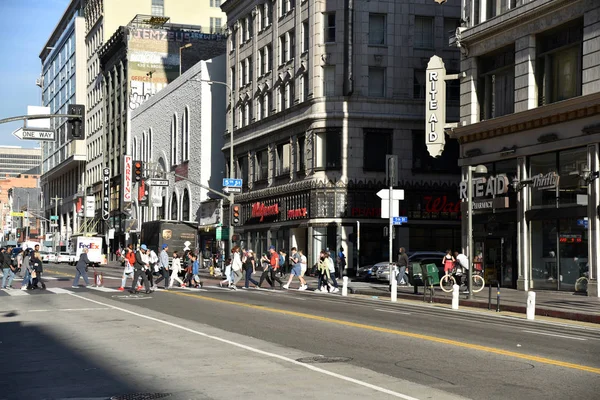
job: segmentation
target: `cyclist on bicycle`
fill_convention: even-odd
[[[455,266],[457,271],[457,273],[459,268],[461,269],[461,273],[459,276],[458,272],[455,276],[457,277],[457,283],[460,287],[461,283],[461,279],[462,275],[468,275],[469,267],[469,261],[467,257],[467,256],[462,253],[455,252],[455,257],[456,261]]]

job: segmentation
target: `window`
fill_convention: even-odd
[[[385,97],[385,68],[375,67],[369,67],[369,97]]]
[[[253,35],[253,19],[251,15],[249,15],[246,19],[246,26],[247,30],[246,35],[246,40],[248,40],[252,39]]]
[[[335,96],[335,66],[322,66],[323,74],[323,96]]]
[[[279,41],[279,65],[284,64],[288,59],[288,51],[289,51],[287,43],[287,35],[285,34],[280,36]]]
[[[433,23],[434,19],[430,17],[415,16],[414,39],[414,47],[416,48],[433,49]]]
[[[286,109],[287,105],[287,85],[286,85],[281,84],[279,88],[279,111],[283,111]]]
[[[413,70],[414,77],[413,78],[413,99],[425,99],[425,94],[426,84],[425,80],[426,74],[426,70]]]
[[[298,151],[297,157],[298,163],[298,172],[303,172],[305,171],[306,159],[306,148],[305,144],[306,140],[305,136],[301,136],[299,137],[298,138],[298,147],[297,151]]]
[[[264,97],[260,96],[256,99],[256,110],[257,114],[256,116],[256,120],[259,121],[263,118],[263,111],[264,113],[263,104],[263,98]]]
[[[286,92],[287,90],[286,96],[287,100],[287,104],[286,108],[290,108],[294,105],[295,95],[295,82],[294,80],[290,80],[286,85]]]
[[[288,45],[289,49],[288,58],[286,61],[288,61],[295,58],[295,30],[291,29],[288,33]]]
[[[240,80],[239,84],[240,88],[243,88],[244,84],[245,86],[247,76],[245,70],[245,60],[242,60],[239,64],[239,68],[240,74],[239,78]]]
[[[177,221],[179,219],[178,216],[178,210],[177,197],[175,193],[173,193],[171,203],[171,220]]]
[[[243,156],[238,158],[237,162],[236,177],[238,179],[242,179],[245,185],[248,181],[248,158],[247,156]]]
[[[289,174],[290,170],[291,146],[288,142],[277,146],[277,163],[276,167],[277,175]]]
[[[538,51],[536,66],[536,78],[538,89],[538,104],[541,106],[581,95],[582,68],[581,61],[581,50],[583,35],[583,23],[580,19],[543,34],[538,38],[536,47]]]
[[[246,61],[247,63],[248,82],[249,83],[251,83],[253,80],[253,66],[252,57],[248,57]]]
[[[221,22],[222,22],[221,18],[215,18],[211,17],[210,20],[210,33],[221,33]]]
[[[302,51],[303,53],[308,51],[309,49],[309,39],[310,37],[309,24],[308,20],[306,20],[302,22]]]
[[[266,149],[256,153],[255,172],[255,181],[264,180],[268,179],[268,150]]]
[[[245,18],[241,18],[240,21],[240,47],[246,41],[247,37],[247,22]]]
[[[271,92],[267,92],[263,97],[263,110],[262,114],[264,118],[270,115],[270,113],[272,106],[272,94]]]
[[[184,189],[184,192],[182,200],[182,217],[181,217],[183,221],[190,221],[190,200],[189,193],[187,189]]]
[[[386,172],[386,158],[382,155],[382,151],[386,150],[389,154],[392,150],[392,141],[393,131],[390,129],[372,129],[368,128],[364,130],[364,142],[363,169],[366,171]]]
[[[171,127],[171,165],[176,165],[178,164],[177,153],[178,141],[178,137],[177,133],[178,129],[177,124],[177,116],[175,113],[172,118]]]
[[[425,130],[412,130],[412,168],[414,172],[425,173],[429,172],[434,173],[460,174],[460,168],[456,161],[459,157],[459,145],[457,140],[446,138],[446,144],[442,156],[435,158],[431,157],[428,152],[425,141]]]
[[[267,57],[268,55],[267,64],[267,72],[271,71],[273,68],[274,62],[273,53],[273,49],[272,45],[267,45],[266,47]]]
[[[444,41],[443,46],[448,47],[450,46],[450,37],[454,35],[456,33],[456,29],[460,26],[460,19],[454,18],[444,18]]]
[[[369,44],[374,45],[385,45],[386,28],[386,16],[383,14],[369,14]]]
[[[231,39],[231,45],[230,52],[233,52],[235,50],[236,46],[236,34],[232,34],[230,35]]]
[[[326,43],[331,42],[335,42],[336,34],[335,13],[323,13],[324,23],[324,42]]]
[[[267,0],[263,5],[262,16],[262,27],[260,28],[264,29],[268,27],[270,25],[271,21],[271,13],[272,9],[270,3],[271,5],[271,2]]]
[[[187,105],[184,110],[182,125],[182,161],[189,161],[189,143],[190,139],[189,126],[189,109]]]
[[[308,100],[309,90],[310,90],[309,83],[309,79],[308,72],[306,72],[302,74],[301,79],[301,89],[302,91],[300,99],[303,102]]]
[[[220,7],[221,5],[221,0],[210,0],[210,7]]]
[[[477,93],[480,106],[480,120],[485,120],[513,113],[514,109],[514,58],[515,52],[514,45],[510,45],[495,52],[479,58],[479,83]]]
[[[258,69],[259,67],[258,75],[261,76],[265,74],[266,72],[266,67],[267,69],[266,62],[267,58],[265,55],[265,49],[264,47],[259,50],[258,55]]]
[[[341,130],[337,129],[331,129],[325,131],[317,132],[315,136],[315,168],[320,169],[339,169],[341,166]]]
[[[235,67],[231,67],[230,69],[230,73],[231,79],[230,81],[232,85],[232,89],[235,90],[236,88],[236,80]]]
[[[151,14],[154,16],[164,16],[164,0],[152,0],[151,7]]]

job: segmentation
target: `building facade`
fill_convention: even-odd
[[[42,93],[42,105],[49,108],[51,113],[67,114],[68,104],[85,104],[86,89],[85,82],[86,61],[85,56],[85,22],[82,16],[84,1],[72,1],[41,51],[42,73],[41,81]],[[44,216],[48,219],[58,210],[58,231],[62,240],[68,240],[71,235],[79,231],[82,220],[78,214],[81,209],[82,202],[86,157],[84,140],[74,140],[67,135],[67,119],[52,119],[51,126],[56,132],[56,140],[42,142],[42,174],[41,185],[45,206]],[[54,207],[54,202],[58,202],[58,207]]]
[[[169,181],[169,187],[155,186],[145,180],[136,186],[132,216],[141,223],[154,220],[167,220],[193,222],[198,225],[200,221],[201,203],[215,196],[197,184],[213,188],[220,187],[225,170],[225,164],[221,150],[224,143],[226,92],[223,86],[206,84],[203,80],[223,82],[226,77],[225,54],[210,60],[199,62],[158,93],[132,112],[131,123],[133,159],[143,161],[148,178],[158,177]],[[147,190],[149,199],[141,201]],[[142,184],[145,190],[138,190]]]
[[[458,144],[450,140],[443,156],[437,159],[430,158],[425,147],[424,112],[426,91],[425,72],[429,58],[435,54],[442,56],[450,73],[459,71],[459,53],[448,45],[449,34],[460,24],[460,6],[417,1],[338,2],[296,1],[250,1],[230,0],[221,5],[227,16],[229,34],[227,60],[232,103],[228,105],[227,131],[234,136],[234,168],[227,175],[243,179],[243,194],[235,196],[242,209],[241,225],[234,227],[242,245],[264,253],[271,244],[282,250],[294,246],[304,249],[311,264],[316,262],[319,250],[345,248],[351,270],[359,264],[387,259],[388,247],[384,231],[388,221],[381,218],[381,201],[375,194],[386,185],[386,154],[398,155],[398,187],[405,190],[405,200],[400,203],[400,215],[407,216],[409,222],[395,230],[394,254],[400,245],[410,250],[443,250],[460,246],[460,211],[457,183],[460,171],[456,166]],[[449,83],[448,120],[458,121],[458,84]],[[226,140],[224,151],[228,158],[229,145]]]
[[[598,297],[597,280],[600,266],[599,202],[600,184],[598,180],[600,129],[598,123],[600,111],[600,5],[597,1],[524,0],[520,1],[463,1],[466,25],[457,30],[456,38],[462,52],[461,111],[461,126],[452,133],[461,143],[460,160],[465,176],[467,166],[486,165],[488,174],[474,179],[473,218],[474,253],[481,254],[489,278],[500,280],[503,286],[515,287],[521,290],[540,289],[574,291],[579,277],[589,277],[588,294]]]
[[[0,146],[0,180],[12,177],[17,177],[21,174],[40,166],[42,159],[41,148],[25,148],[17,146]]]
[[[137,16],[126,26],[120,27],[114,35],[100,48],[99,58],[103,75],[104,120],[105,132],[103,150],[104,166],[110,170],[110,210],[107,220],[110,227],[114,228],[117,236],[123,241],[125,236],[123,223],[125,219],[129,219],[133,197],[131,191],[130,176],[123,172],[130,167],[123,164],[125,155],[132,155],[132,148],[130,125],[131,112],[152,96],[177,79],[180,74],[180,56],[183,48],[187,48],[186,58],[197,61],[211,59],[225,52],[226,41],[223,35],[203,33],[199,27],[167,23],[166,19],[159,22],[149,22],[149,16]]]
[[[43,224],[42,211],[40,208],[40,183],[39,166],[30,171],[16,176],[5,176],[4,179],[0,179],[0,225],[3,231],[3,240],[13,242],[24,240],[20,235],[22,227],[29,227],[31,234],[36,236],[41,233]]]

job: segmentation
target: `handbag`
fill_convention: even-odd
[[[33,278],[37,278],[37,273],[34,269],[31,274],[32,279]]]

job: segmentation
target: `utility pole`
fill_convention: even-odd
[[[57,196],[54,197],[49,200],[53,200],[55,207],[55,211],[54,215],[57,219],[55,221],[56,226],[54,230],[53,231],[53,236],[54,252],[57,252],[57,243],[56,238],[58,229],[58,208],[59,202],[62,202],[62,198],[60,198]],[[52,220],[51,223],[52,225]]]

